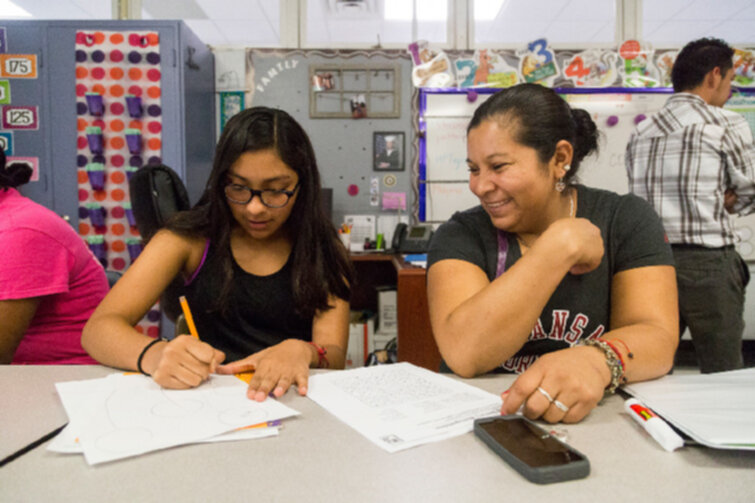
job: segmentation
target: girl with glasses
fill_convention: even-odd
[[[348,336],[349,301],[352,270],[348,256],[320,202],[320,179],[313,149],[306,133],[287,112],[257,106],[237,114],[227,124],[217,146],[212,170],[201,200],[189,211],[177,214],[154,237],[94,313],[84,331],[82,342],[87,351],[104,365],[137,370],[153,377],[162,387],[178,389],[196,387],[214,372],[227,374],[254,370],[247,396],[262,402],[270,393],[279,398],[294,383],[301,395],[306,393],[309,367],[343,368]],[[170,341],[154,341],[133,328],[165,291],[163,301],[175,303],[181,294],[187,298],[199,339],[183,334]],[[174,306],[165,306],[167,311],[176,310]]]

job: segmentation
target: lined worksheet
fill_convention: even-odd
[[[376,444],[389,452],[396,452],[407,448],[464,434],[472,430],[474,419],[500,414],[501,400],[499,396],[469,385],[455,379],[406,363],[397,363],[315,375],[310,377],[307,397],[311,399]]]

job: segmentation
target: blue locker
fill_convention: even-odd
[[[39,180],[21,187],[22,193],[68,218],[75,228],[78,224],[76,149],[75,35],[78,30],[129,31],[156,31],[160,38],[162,105],[162,162],[177,171],[186,184],[192,204],[198,200],[211,167],[215,137],[214,60],[211,51],[180,21],[6,21],[0,21],[0,29],[5,29],[6,53],[11,54],[36,54],[38,62],[37,79],[10,79],[12,106],[38,106],[39,129],[35,130],[13,130],[13,156],[39,157]]]

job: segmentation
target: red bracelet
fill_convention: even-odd
[[[621,365],[622,370],[622,374],[625,370],[625,363],[623,357],[616,347],[611,341],[601,338],[597,339],[607,344],[613,351],[617,356]]]
[[[316,349],[318,356],[318,361],[317,368],[329,368],[329,362],[327,358],[327,350],[323,347],[313,342],[307,342],[311,345]]]
[[[630,360],[634,358],[634,354],[631,351],[628,346],[623,340],[619,339],[612,339],[612,343],[613,342],[617,344],[621,344],[625,349],[627,353],[627,356]]]
[[[616,354],[619,360],[621,366],[622,372],[621,381],[626,384],[627,380],[625,375],[626,369],[625,363],[623,358],[620,352],[619,352],[614,344],[620,342],[626,347],[626,345],[623,341],[617,340],[609,341],[605,339],[600,339],[608,345]],[[628,352],[628,357],[633,359],[633,354],[630,352]]]

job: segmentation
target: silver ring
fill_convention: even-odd
[[[568,412],[570,408],[558,400],[554,400],[552,403],[559,409],[564,412]]]
[[[537,390],[551,403],[555,402],[554,401],[554,400],[550,394],[545,390],[541,387],[538,387]]]

